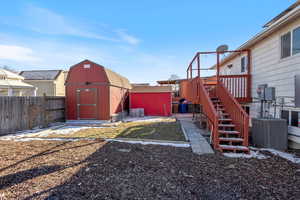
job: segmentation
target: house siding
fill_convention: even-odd
[[[63,71],[62,74],[61,72],[55,81],[55,88],[56,86],[55,96],[65,96],[65,87],[64,82],[65,84],[65,75]]]
[[[53,81],[46,81],[30,80],[25,80],[23,81],[29,84],[34,86],[34,87],[38,88],[37,91],[37,96],[43,96],[45,94],[48,96],[56,96],[54,95],[55,93],[55,85]]]

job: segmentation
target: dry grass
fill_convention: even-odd
[[[181,141],[185,141],[185,139],[181,129],[180,124],[176,119],[171,118],[167,118],[159,121],[149,121],[131,122],[121,123],[117,125],[112,127],[108,127],[96,128],[85,129],[69,134],[52,134],[47,137],[62,137],[75,138],[79,137],[81,138],[85,137],[90,138],[128,138],[149,139],[164,140]]]

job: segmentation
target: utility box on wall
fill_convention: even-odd
[[[264,89],[264,99],[267,101],[275,101],[276,97],[275,92],[275,87],[268,87]]]
[[[252,134],[253,144],[259,147],[270,148],[276,149],[279,150],[286,150],[288,146],[288,132],[287,123],[285,119],[277,119],[257,118],[253,118],[252,121]]]

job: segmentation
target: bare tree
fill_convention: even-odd
[[[0,67],[1,68],[14,73],[18,74],[19,72],[12,67],[10,66],[4,65]]]

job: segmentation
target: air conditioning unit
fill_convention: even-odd
[[[253,118],[252,121],[252,138],[253,144],[259,147],[270,148],[276,149],[279,150],[286,150],[288,146],[288,132],[287,121],[284,119],[277,119],[257,118]]]

